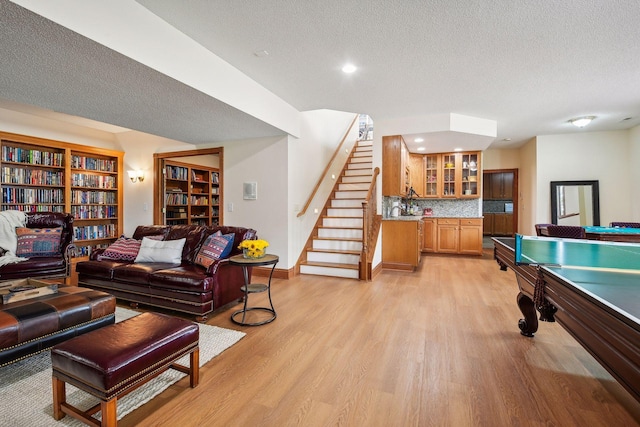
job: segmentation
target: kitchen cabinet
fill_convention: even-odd
[[[385,136],[382,140],[382,171],[382,196],[394,196],[407,197],[411,183],[409,153],[403,138],[398,134],[393,136]]]
[[[479,172],[481,163],[481,152],[438,153],[424,155],[409,153],[402,136],[396,135],[382,137],[382,196],[407,197],[412,186],[420,198],[443,198],[447,199],[474,198],[481,197],[479,192],[482,187],[482,176]]]
[[[437,220],[434,218],[423,218],[422,221],[423,225],[422,229],[423,235],[422,252],[436,252],[437,236]]]
[[[494,224],[494,213],[483,213],[483,235],[491,235],[493,234]]]
[[[437,218],[437,229],[436,248],[435,252],[440,253],[467,254],[482,255],[482,230],[483,220],[479,218]]]
[[[495,236],[512,236],[514,232],[514,216],[510,213],[483,213],[483,234]]]
[[[410,185],[418,195],[417,197],[424,197],[425,193],[425,167],[424,165],[425,159],[423,155],[415,154],[409,154]]]
[[[437,220],[437,240],[436,247],[438,253],[458,253],[458,235],[459,219],[441,218]]]
[[[402,270],[413,270],[419,265],[421,256],[421,250],[423,239],[422,221],[418,219],[414,220],[383,220],[382,225],[382,260],[383,268],[397,269]]]
[[[482,241],[483,237],[482,230],[482,220],[473,218],[475,219],[460,219],[459,236],[459,249],[458,253],[462,254],[477,255],[482,255]]]
[[[481,176],[478,172],[480,167],[480,152],[469,152],[465,153],[445,153],[439,154],[438,164],[440,173],[434,177],[439,182],[437,197],[442,198],[476,198],[480,197],[479,190],[482,186]],[[429,178],[433,179],[433,173],[427,172],[424,174]],[[428,185],[429,181],[425,183]]]
[[[513,214],[509,213],[494,213],[493,235],[504,236],[509,236],[513,235]]]
[[[495,172],[491,173],[487,173],[483,174],[484,181],[485,185],[483,189],[483,198],[490,200],[513,200],[513,194],[514,176],[513,172]]]
[[[424,198],[437,198],[440,194],[439,185],[441,181],[441,173],[440,162],[441,156],[437,154],[424,155],[424,185],[425,189],[424,194],[419,194]]]

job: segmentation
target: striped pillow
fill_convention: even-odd
[[[61,255],[60,246],[62,228],[36,228],[16,227],[17,242],[16,255],[20,257],[52,257]]]
[[[141,241],[134,239],[121,236],[102,253],[98,256],[98,260],[132,261],[133,262],[136,258],[140,249]]]
[[[217,260],[222,259],[228,256],[233,248],[234,234],[232,233],[224,235],[219,231],[218,231],[207,238],[201,247],[195,259],[195,263],[203,267],[207,268]]]

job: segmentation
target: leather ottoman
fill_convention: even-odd
[[[90,425],[117,426],[117,398],[121,397],[170,368],[176,369],[190,375],[190,387],[197,387],[199,379],[199,326],[194,322],[157,313],[144,313],[119,323],[113,324],[77,337],[56,346],[51,350],[53,378],[53,410],[55,419],[59,420],[68,414]],[[66,403],[66,382],[100,399],[101,403],[86,411],[82,411]],[[173,363],[184,354],[190,354],[190,367]],[[99,410],[102,414],[102,423],[92,416]]]

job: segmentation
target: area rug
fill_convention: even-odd
[[[8,426],[83,426],[84,424],[68,416],[59,421],[54,421],[52,406],[52,388],[50,352],[46,351],[16,363],[0,368],[0,425]],[[171,369],[119,400],[117,406],[118,420],[145,403],[185,376],[185,374]],[[208,325],[200,324],[200,367],[208,362],[241,339],[246,333]],[[98,400],[70,385],[67,385],[67,402],[84,410],[96,404]],[[121,321],[139,314],[138,312],[118,307],[116,311],[116,322]],[[189,366],[188,355],[180,359],[179,363]]]

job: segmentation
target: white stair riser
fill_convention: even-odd
[[[335,217],[360,217],[360,219],[363,215],[363,212],[361,208],[359,209],[337,209],[329,208],[328,211],[328,216]]]
[[[368,187],[370,185],[371,179],[372,181],[371,176],[361,175],[358,175],[354,176],[345,176],[341,177],[340,184],[346,184],[357,183],[361,184],[365,183]]]
[[[337,191],[335,194],[335,198],[340,199],[364,199],[366,196],[368,191]]]
[[[323,238],[337,238],[358,239],[362,239],[363,235],[362,229],[354,229],[350,228],[346,229],[334,228],[318,228],[318,237]]]
[[[358,270],[352,269],[345,269],[326,267],[303,265],[300,266],[300,271],[302,274],[306,274],[323,276],[338,277],[358,279],[359,278],[359,274]]]
[[[362,218],[323,218],[323,227],[343,227],[358,228],[362,228],[363,224]]]
[[[355,208],[362,208],[362,200],[360,199],[332,199],[331,203],[331,207],[334,208],[342,207]]]
[[[356,158],[367,158],[372,159],[372,151],[369,150],[365,151],[360,151],[356,150],[353,154],[353,157]]]
[[[370,163],[372,163],[372,157],[370,156],[355,156],[351,159],[350,164]]]
[[[356,255],[353,255],[341,253],[333,253],[317,252],[311,251],[307,253],[307,260],[311,262],[315,262],[336,263],[345,264],[358,265],[360,256]]]
[[[372,163],[371,162],[357,163],[353,163],[353,162],[348,164],[347,170],[369,169],[373,168],[372,167]]]
[[[363,147],[372,147],[373,143],[373,141],[371,140],[362,140],[358,142],[357,145],[358,148]]]
[[[370,184],[368,183],[342,183],[338,184],[338,191],[353,191],[355,190],[368,191]]]
[[[362,251],[362,241],[349,241],[331,240],[313,239],[312,244],[313,249],[323,249],[334,250],[341,251],[339,250],[352,251]]]
[[[344,176],[365,176],[372,177],[373,175],[371,170],[363,169],[354,169],[350,170],[345,170]]]

